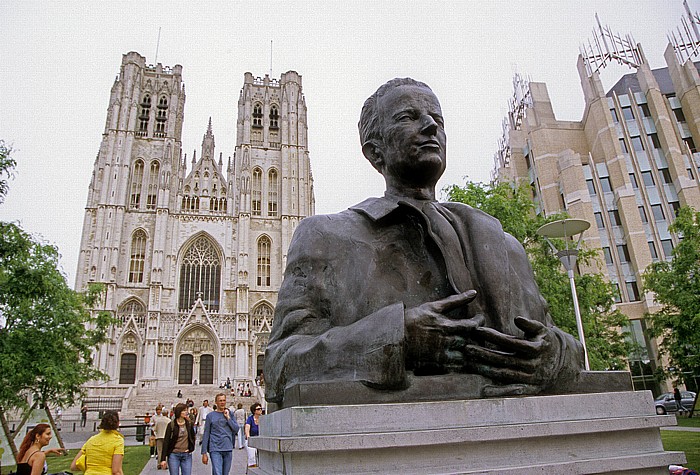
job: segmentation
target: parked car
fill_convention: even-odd
[[[660,395],[655,400],[656,414],[662,415],[675,412],[679,409],[676,404],[674,397],[673,392],[669,392]],[[688,391],[681,391],[682,401],[682,405],[686,410],[690,410],[695,402],[696,393]]]

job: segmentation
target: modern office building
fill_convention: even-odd
[[[515,90],[495,161],[494,180],[525,180],[530,184],[537,212],[549,214],[565,209],[572,217],[588,220],[593,226],[584,234],[585,245],[602,250],[599,267],[580,271],[602,271],[617,286],[617,307],[629,317],[631,333],[641,348],[630,357],[630,366],[636,388],[645,388],[657,391],[668,388],[655,386],[652,373],[657,366],[662,365],[655,342],[644,338],[644,314],[658,309],[651,294],[642,292],[642,273],[649,264],[660,259],[668,259],[679,238],[668,230],[678,208],[687,204],[700,210],[700,157],[696,145],[700,145],[700,63],[694,63],[682,50],[683,44],[669,44],[664,56],[667,68],[651,69],[640,45],[600,27],[601,41],[596,42],[610,49],[582,51],[577,64],[585,102],[581,121],[556,120],[545,83],[530,82],[517,74],[514,81]],[[631,66],[635,72],[623,76],[606,92],[598,72],[611,61]]]
[[[176,384],[218,384],[230,377],[233,383],[252,381],[260,373],[290,239],[299,220],[314,213],[313,181],[307,143],[306,109],[301,76],[292,70],[275,79],[245,74],[238,104],[237,139],[232,159],[216,153],[212,121],[206,127],[199,154],[183,157],[181,137],[185,106],[182,66],[148,65],[142,55],[130,51],[123,59],[109,98],[106,123],[89,188],[75,288],[82,291],[91,282],[104,284],[106,292],[101,310],[109,311],[119,320],[95,355],[95,364],[111,376],[107,385],[158,387]]]

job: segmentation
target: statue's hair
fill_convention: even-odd
[[[377,109],[377,102],[380,97],[384,95],[392,89],[399,86],[408,85],[423,87],[432,91],[428,85],[422,82],[409,78],[396,78],[387,82],[378,88],[376,92],[369,97],[364,103],[358,125],[362,147],[368,141],[372,139],[381,139],[381,134],[379,128],[379,117]]]

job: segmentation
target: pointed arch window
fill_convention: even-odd
[[[278,175],[277,170],[273,168],[269,170],[268,175],[268,215],[272,217],[276,217],[278,213]]]
[[[259,168],[254,168],[252,175],[252,203],[251,205],[252,215],[259,216],[261,215],[262,193],[262,170]]]
[[[117,318],[124,324],[128,322],[130,318],[134,318],[138,326],[145,326],[145,317],[146,313],[144,305],[140,302],[134,299],[131,299],[121,305],[118,309]]]
[[[146,246],[146,242],[147,238],[145,232],[140,229],[135,231],[132,237],[130,257],[129,276],[129,283],[143,283],[145,262]]]
[[[166,96],[161,96],[158,102],[157,109],[154,137],[161,138],[165,137],[165,132],[166,128],[167,118],[168,100]]]
[[[272,307],[266,303],[262,303],[255,308],[253,312],[252,323],[251,330],[255,332],[264,331],[268,331],[272,328],[274,311]]]
[[[266,287],[271,285],[270,269],[271,241],[266,235],[259,238],[257,245],[257,285]]]
[[[218,251],[210,239],[204,236],[199,236],[184,253],[180,270],[179,307],[182,311],[190,310],[199,297],[209,311],[218,311],[220,302],[221,270],[221,262]]]
[[[140,200],[142,188],[142,184],[144,172],[144,162],[139,159],[134,164],[131,183],[130,204],[130,208],[138,209],[140,205]]]
[[[262,127],[263,111],[262,104],[257,102],[253,105],[252,122],[252,127]]]
[[[147,136],[148,126],[150,116],[151,102],[151,98],[150,94],[145,94],[141,102],[140,107],[141,110],[139,116],[139,127],[137,132],[137,136],[142,137]]]
[[[151,162],[147,194],[147,198],[146,209],[151,210],[156,210],[159,176],[159,162],[155,160]]]
[[[279,128],[279,111],[277,106],[276,105],[272,105],[270,109],[269,118],[269,126],[271,129],[275,129]]]

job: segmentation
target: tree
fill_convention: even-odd
[[[644,272],[644,289],[655,293],[655,301],[661,305],[661,309],[656,313],[648,314],[649,330],[652,336],[660,337],[660,351],[668,356],[670,365],[677,370],[668,375],[684,382],[690,382],[690,377],[700,373],[700,213],[689,207],[682,207],[673,223],[669,226],[669,230],[678,234],[682,239],[673,250],[671,260],[654,262]]]
[[[578,336],[569,279],[560,262],[543,239],[536,232],[543,224],[567,217],[566,213],[545,217],[536,213],[527,184],[516,185],[509,183],[490,185],[468,182],[463,186],[453,185],[444,189],[450,201],[458,201],[482,210],[500,220],[505,231],[511,234],[523,244],[533,269],[536,281],[550,308],[550,312],[556,325],[574,336]],[[626,327],[627,319],[620,311],[614,308],[614,289],[601,273],[575,276],[579,303],[591,369],[598,370],[626,368],[625,359],[629,353],[630,348],[621,329]],[[588,263],[598,255],[597,250],[582,249],[578,259]]]
[[[0,204],[4,202],[4,198],[8,191],[9,184],[8,183],[9,179],[12,178],[14,169],[16,165],[15,161],[11,156],[12,149],[10,146],[6,145],[4,141],[0,139]]]
[[[105,341],[107,329],[112,322],[112,317],[105,313],[92,314],[88,309],[94,307],[101,295],[100,287],[92,287],[85,293],[77,293],[69,287],[64,276],[59,269],[57,248],[41,242],[24,231],[15,223],[0,222],[0,408],[27,408],[27,397],[31,396],[34,401],[47,402],[60,406],[74,405],[83,383],[106,376],[94,367],[91,360],[91,351],[101,342]],[[0,176],[10,176],[15,163],[9,156],[10,151],[4,144],[0,154]],[[0,197],[4,197],[8,186],[4,182]]]

